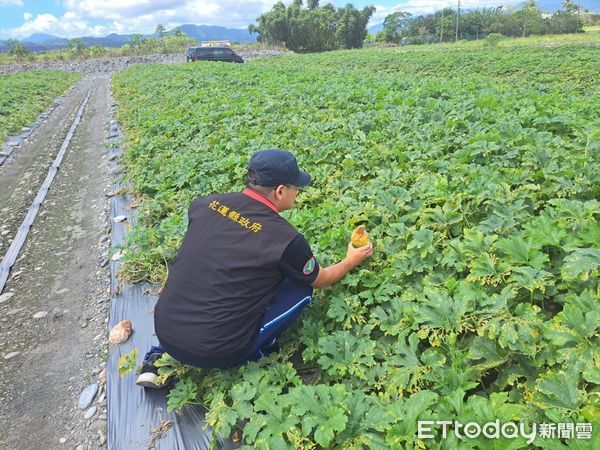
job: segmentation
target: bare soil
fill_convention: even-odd
[[[92,59],[40,62],[30,62],[18,64],[12,64],[0,65],[0,74],[14,73],[31,70],[61,70],[79,72],[87,74],[102,73],[110,73],[124,69],[133,65],[140,64],[159,63],[163,64],[186,63],[186,58],[183,52],[179,54],[166,54],[135,56],[112,57]],[[270,57],[283,55],[285,52],[277,50],[241,50],[236,52],[246,61],[256,58],[263,57]]]
[[[0,239],[0,258],[5,254],[63,141],[78,108],[91,87],[92,94],[58,173],[14,267],[4,293],[11,292],[15,294],[0,305],[0,421],[3,425],[0,435],[0,449],[23,449],[98,448],[105,429],[106,403],[93,403],[98,409],[91,418],[85,420],[77,404],[81,390],[98,379],[106,355],[107,319],[109,303],[109,273],[106,264],[109,227],[108,216],[110,180],[105,158],[109,111],[109,74],[87,76],[67,96],[44,123],[0,167],[0,228],[6,232]],[[16,356],[6,359],[7,354],[19,352]],[[41,312],[41,318],[32,317]]]

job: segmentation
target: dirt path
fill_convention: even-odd
[[[0,303],[0,421],[3,425],[0,437],[0,449],[25,449],[98,448],[105,435],[106,404],[100,391],[91,404],[82,409],[77,406],[82,389],[98,380],[106,355],[109,274],[107,265],[109,200],[103,195],[110,190],[110,178],[105,161],[109,103],[109,75],[91,75],[81,81],[21,148],[17,149],[0,169],[0,258],[4,255],[59,149],[78,108],[89,89],[93,88],[92,94],[58,173],[14,267]]]

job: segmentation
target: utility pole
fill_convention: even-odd
[[[459,26],[460,6],[460,0],[457,0],[457,6],[456,25],[456,29],[455,42],[459,41],[458,40]]]
[[[444,42],[443,41],[443,35],[444,17],[444,8],[442,8],[441,17],[441,22],[440,39],[440,43]]]

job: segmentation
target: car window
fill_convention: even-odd
[[[233,58],[237,57],[236,53],[232,49],[226,48],[202,47],[195,48],[189,48],[188,51],[189,56],[220,59],[218,58]]]

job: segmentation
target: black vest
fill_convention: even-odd
[[[189,226],[178,253],[169,270],[168,279],[155,308],[155,328],[158,340],[173,351],[180,349],[187,354],[209,359],[221,358],[226,359],[240,355],[251,346],[260,326],[262,317],[267,307],[274,299],[283,276],[279,268],[280,259],[286,247],[299,233],[285,219],[266,205],[240,192],[196,198],[189,208]]]

